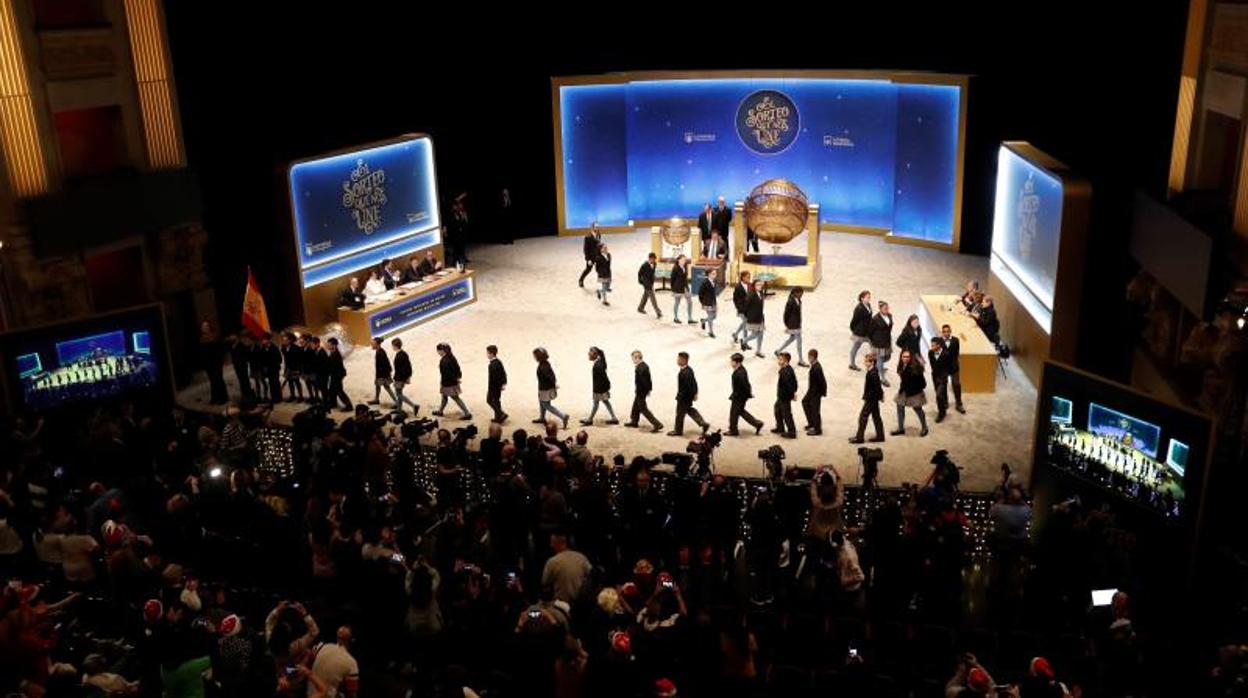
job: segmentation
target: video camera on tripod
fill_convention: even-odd
[[[716,430],[688,443],[686,448],[686,452],[694,455],[696,459],[697,469],[693,474],[697,477],[706,477],[712,473],[712,460],[714,450],[722,444],[722,430]],[[682,473],[678,467],[677,474],[683,476],[689,474],[687,469]]]
[[[871,489],[877,487],[877,483],[879,468],[879,464],[882,460],[884,456],[883,450],[879,448],[858,447],[857,452],[861,461],[862,472],[861,481],[863,489]]]
[[[765,474],[770,478],[774,480],[778,480],[782,478],[784,474],[783,460],[786,458],[786,454],[782,447],[778,445],[773,445],[757,452],[758,457],[763,463]]]
[[[942,449],[935,452],[930,462],[935,468],[932,479],[934,484],[947,486],[952,489],[957,489],[960,482],[960,468],[950,459],[947,450]]]

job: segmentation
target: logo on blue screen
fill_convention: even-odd
[[[343,190],[342,203],[351,215],[357,228],[366,235],[373,233],[382,223],[382,208],[387,202],[385,187],[386,176],[384,169],[371,170],[363,158],[357,160],[355,168],[350,172],[349,179],[342,183]]]
[[[1036,192],[1034,177],[1034,173],[1028,172],[1027,178],[1023,185],[1019,195],[1017,207],[1019,240],[1018,244],[1019,254],[1023,261],[1030,261],[1032,256],[1032,248],[1038,231],[1038,216],[1041,205],[1040,197]]]
[[[770,155],[784,152],[796,139],[799,132],[799,115],[795,104],[787,95],[775,90],[761,90],[751,94],[739,104],[735,121],[738,135],[746,147],[759,154]]]

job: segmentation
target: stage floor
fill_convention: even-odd
[[[595,299],[592,273],[584,290],[575,285],[583,266],[580,237],[545,237],[470,249],[471,267],[476,270],[479,302],[400,334],[415,368],[415,382],[407,391],[422,407],[422,416],[438,406],[437,342],[450,342],[464,372],[464,395],[484,436],[491,412],[485,403],[487,344],[497,344],[510,379],[502,404],[511,417],[504,430],[533,429],[538,407],[533,347],[546,346],[559,379],[558,406],[572,417],[570,436],[591,405],[591,365],[586,355],[591,344],[602,348],[608,361],[614,407],[622,422],[627,420],[633,389],[632,349],[643,351],[656,387],[648,403],[667,430],[672,427],[678,351],[688,351],[701,389],[697,407],[714,428],[726,428],[729,409],[731,334],[736,324],[729,288],[720,297],[721,317],[712,340],[694,325],[672,324],[670,293],[659,292],[662,321],[635,312],[640,293],[634,274],[651,246],[648,232],[605,236],[612,253],[615,289],[606,308]],[[848,370],[849,320],[859,290],[866,289],[891,304],[897,328],[918,308],[921,293],[956,293],[968,279],[987,280],[988,259],[913,246],[888,244],[874,236],[824,232],[820,243],[824,273],[820,287],[804,296],[804,348],[818,348],[831,393],[823,402],[824,435],[786,440],[770,434],[777,370],[772,353],[784,339],[782,317],[786,292],[767,298],[766,358],[746,357],[755,396],[749,410],[768,424],[760,436],[742,423],[744,437],[726,438],[716,454],[716,467],[729,475],[756,476],[763,474],[756,452],[778,442],[789,456],[784,463],[809,466],[831,463],[855,483],[860,475],[856,447],[846,441],[856,428],[864,374]],[[929,435],[921,439],[913,410],[907,413],[907,437],[887,437],[879,482],[886,487],[925,480],[933,451],[944,448],[963,469],[964,489],[986,491],[998,484],[1002,462],[1029,479],[1036,392],[1019,367],[1010,362],[994,393],[965,395],[966,415],[952,411],[942,424],[934,424],[935,395],[928,386]],[[684,439],[603,423],[603,409],[590,429],[590,448],[607,457],[682,451],[698,429],[687,421]],[[365,345],[348,356],[346,388],[353,400],[372,399],[373,352]],[[190,409],[207,409],[208,391],[202,378],[177,396]],[[892,398],[899,384],[893,379],[882,408],[886,431],[896,428],[896,416]],[[279,404],[273,420],[287,424],[301,405]],[[792,405],[799,430],[805,425],[799,402]],[[806,390],[806,369],[796,367],[801,393]],[[462,425],[452,402],[447,426]],[[225,369],[233,395],[232,371]],[[895,351],[888,373],[894,377]]]

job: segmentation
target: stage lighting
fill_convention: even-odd
[[[212,478],[218,478],[222,477],[223,473],[223,469],[218,466],[210,469],[208,474]]]

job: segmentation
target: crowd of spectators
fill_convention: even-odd
[[[478,441],[470,431],[418,433],[414,424],[398,426],[363,409],[337,427],[312,410],[275,447],[265,409],[229,409],[221,415],[150,414],[128,405],[70,418],[15,417],[5,428],[0,486],[0,572],[8,581],[0,598],[0,689],[27,696],[440,695],[669,696],[725,695],[974,696],[1148,695],[1153,636],[1134,625],[1128,591],[1119,591],[1108,608],[1089,608],[1087,596],[1122,540],[1110,515],[1069,500],[1054,508],[1045,535],[1032,535],[1029,496],[1019,478],[1006,474],[988,515],[994,526],[986,557],[973,555],[955,469],[937,468],[928,482],[891,490],[849,488],[837,467],[789,468],[778,482],[676,476],[647,459],[595,453],[589,435],[492,431]],[[1248,652],[1231,647],[1220,653],[1209,686],[1237,686]]]

